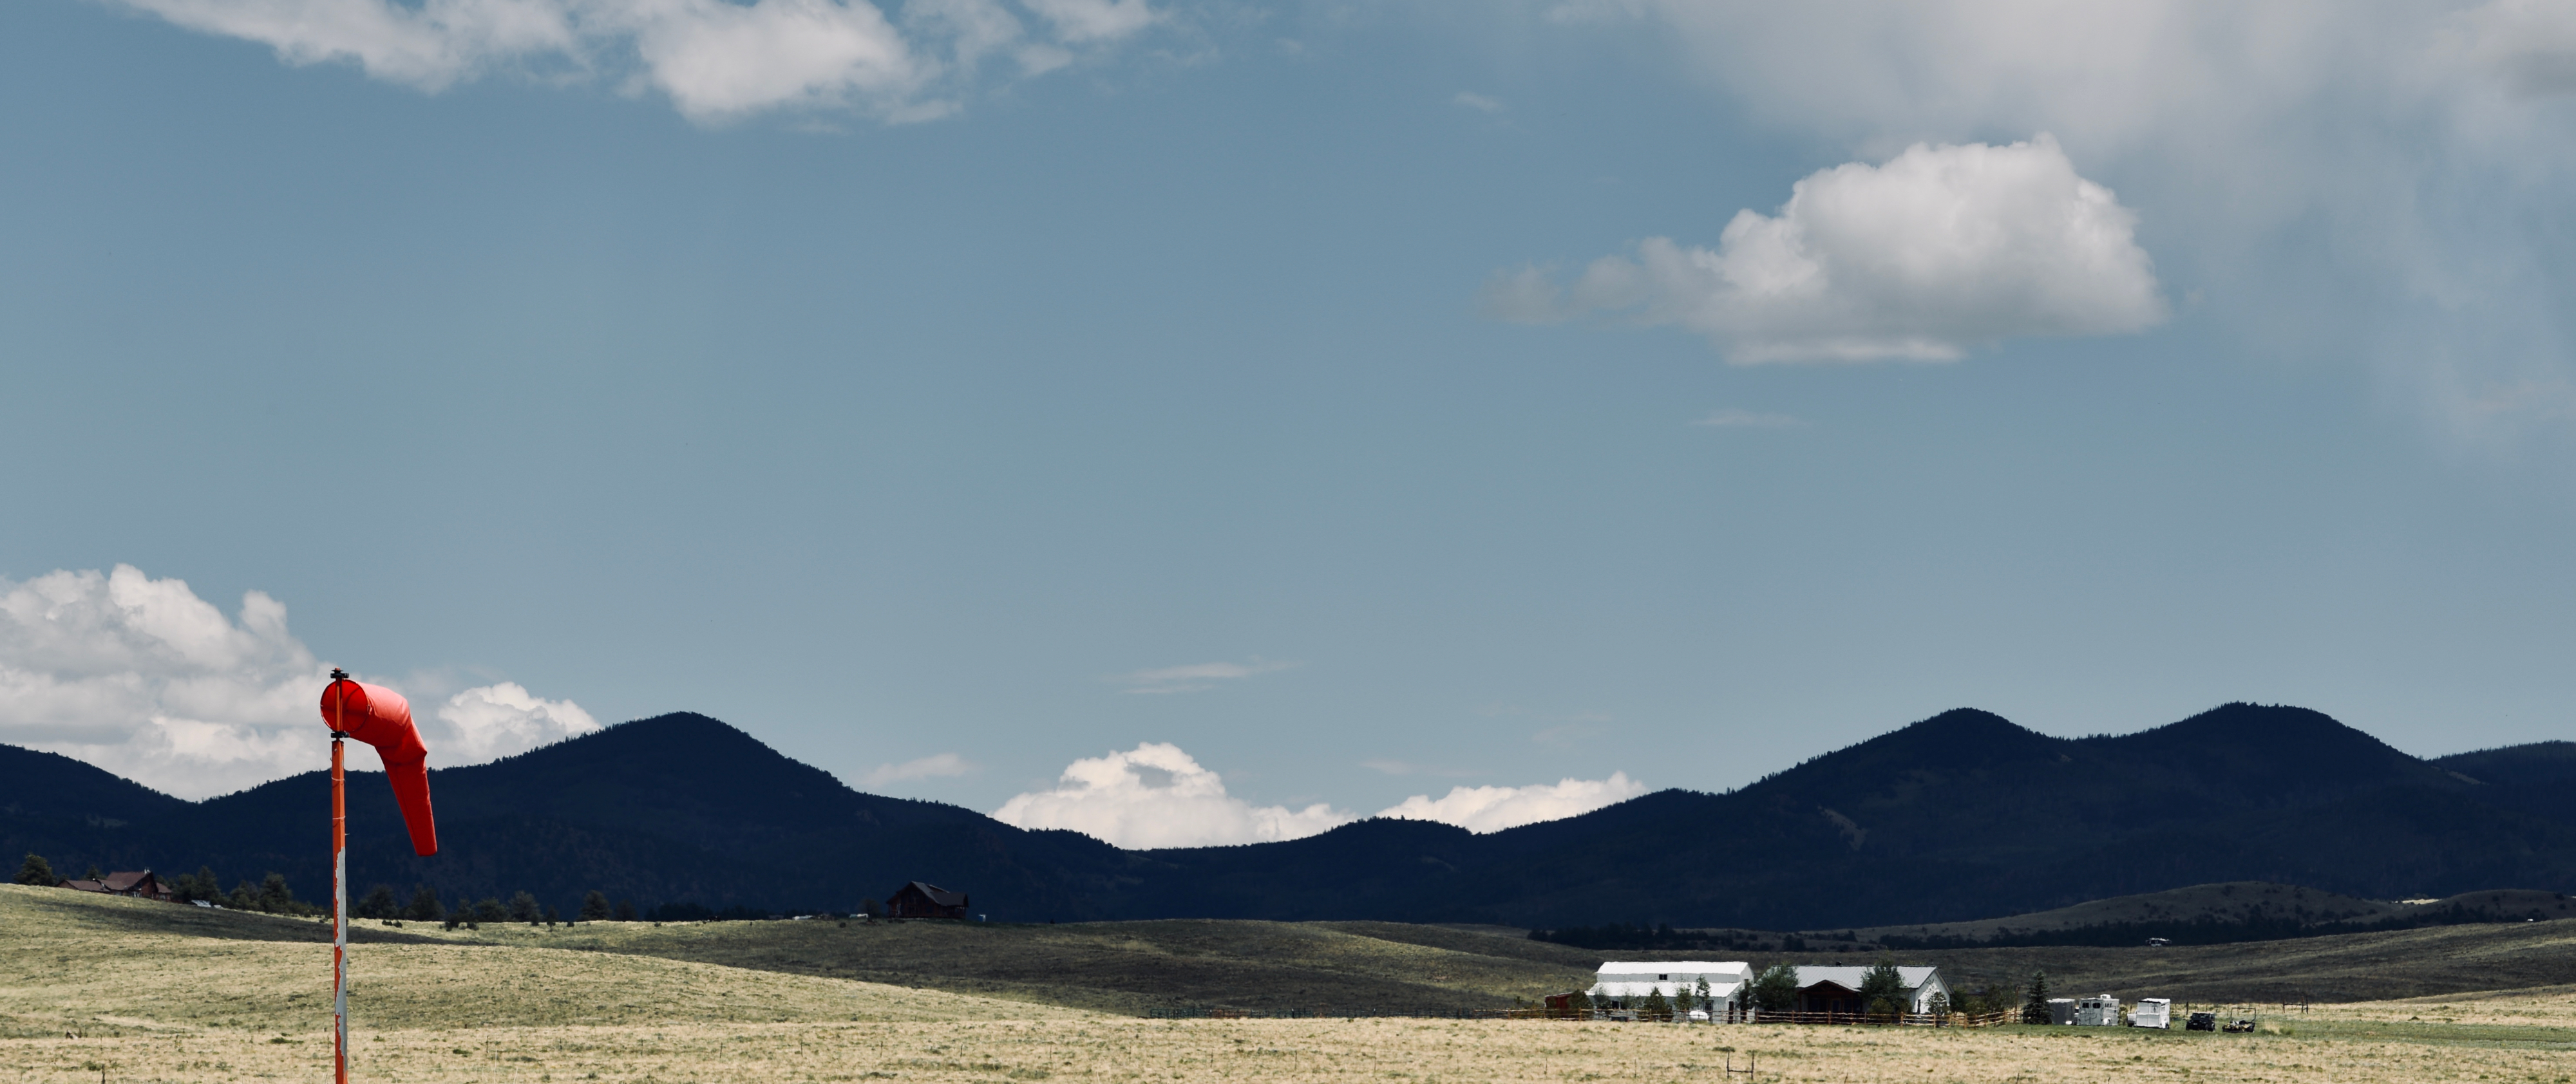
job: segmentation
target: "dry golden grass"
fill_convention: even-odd
[[[1264,1020],[1151,1021],[1096,1017],[1067,1020],[428,1029],[364,1034],[355,1046],[354,1080],[471,1084],[592,1080],[631,1082],[843,1081],[1004,1082],[1015,1080],[1317,1082],[1344,1081],[1725,1081],[1721,1066],[1746,1067],[1758,1054],[1759,1084],[1885,1081],[2026,1084],[2072,1080],[2239,1081],[2257,1084],[2567,1081],[2572,1060],[2567,1045],[2524,1042],[2457,1044],[2407,1039],[2262,1034],[2239,1036],[2069,1028],[1939,1032],[1923,1029],[1576,1024],[1544,1021]],[[29,1081],[149,1081],[319,1080],[328,1075],[328,1038],[310,1030],[280,1041],[234,1030],[109,1038],[9,1040],[3,1069]]]
[[[16,886],[0,886],[0,1036],[182,1035],[214,1030],[266,1035],[326,1028],[331,1010],[329,930],[314,923]],[[421,937],[352,946],[353,1025],[366,1029],[446,1029],[517,1025],[591,1025],[1078,1017],[1075,1010],[837,979],[765,973],[687,961],[545,948],[459,943]]]
[[[2247,1035],[2076,1028],[1961,1030],[1374,1019],[1142,1020],[1013,1001],[549,944],[542,931],[520,929],[474,936],[382,931],[356,949],[354,1080],[439,1084],[906,1080],[999,1082],[1054,1079],[1123,1084],[1169,1081],[1616,1081],[1743,1081],[1718,1070],[1758,1056],[1761,1073],[1746,1084],[1889,1082],[2028,1084],[2066,1080],[2241,1081],[2269,1084],[2414,1084],[2426,1081],[2564,1083],[2576,1067],[2576,987],[2494,992],[2266,1012],[2263,1032]],[[0,901],[0,1082],[326,1080],[329,1067],[328,946],[318,925],[7,886]]]

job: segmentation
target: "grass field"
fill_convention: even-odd
[[[1397,982],[1403,966],[1484,997],[1570,969],[1553,948],[1466,929],[1308,923],[1264,932],[1218,923],[1147,923],[1083,928],[729,923],[700,926],[440,931],[366,929],[353,955],[354,1079],[426,1082],[1020,1081],[1739,1081],[1718,1071],[1760,1057],[1755,1083],[1884,1081],[2036,1083],[2075,1079],[2393,1084],[2420,1081],[2567,1083],[2576,1069],[2576,985],[2267,1010],[2256,1035],[2055,1028],[1956,1030],[1377,1019],[1149,1020],[1041,1003],[1035,993],[1072,988],[1071,1000],[1128,996],[1087,976],[982,978],[1010,997],[988,997],[828,974],[870,958],[887,975],[936,966],[943,954],[987,961],[1004,949],[1054,952],[1032,970],[1108,962],[1130,981],[1164,973],[1222,985],[1226,968],[1277,951],[1272,966],[1322,982]],[[314,923],[0,885],[0,1079],[42,1082],[328,1079],[328,929]],[[2537,930],[2520,931],[2524,952],[2566,954]],[[2475,943],[2407,943],[2417,950],[2491,950]],[[1158,973],[1120,958],[1176,960]]]

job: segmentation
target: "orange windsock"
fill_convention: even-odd
[[[434,855],[438,849],[426,769],[426,750],[415,727],[407,701],[391,689],[344,679],[333,682],[322,694],[320,710],[326,725],[377,748],[417,853],[422,856]]]

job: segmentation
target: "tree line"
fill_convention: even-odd
[[[541,904],[533,894],[521,889],[505,900],[490,896],[477,901],[461,895],[451,908],[428,884],[417,884],[405,903],[391,884],[378,883],[351,905],[351,917],[391,922],[409,921],[444,922],[449,929],[486,923],[523,922],[534,925],[570,924],[553,905]],[[270,871],[257,883],[241,879],[230,892],[222,891],[220,877],[209,867],[165,879],[174,903],[208,903],[230,909],[311,918],[329,913],[326,906],[298,899],[282,874]],[[630,900],[611,901],[603,891],[590,890],[577,911],[577,921],[640,921],[642,916]],[[28,852],[15,878],[16,884],[55,887],[64,882],[44,856]],[[92,866],[83,878],[96,881],[104,875]]]

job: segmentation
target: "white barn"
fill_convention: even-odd
[[[1715,1008],[1711,1017],[1718,1020],[1730,1019],[1730,1009],[1742,1009],[1752,974],[1746,962],[1674,961],[1614,961],[1601,964],[1588,994],[1597,1009],[1633,1010],[1646,998],[1659,992],[1669,1001],[1678,994],[1695,993],[1699,982],[1706,981]]]

